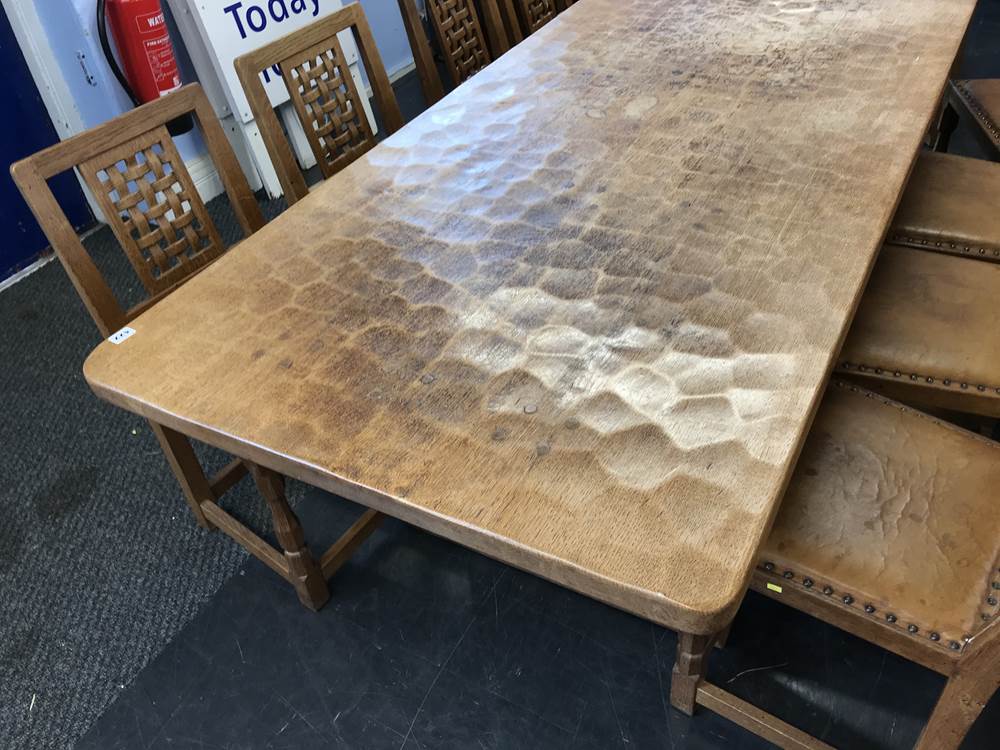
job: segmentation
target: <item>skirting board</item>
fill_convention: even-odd
[[[41,257],[24,268],[10,276],[0,282],[0,292],[4,291],[54,260],[56,257],[54,253],[50,253]]]
[[[224,187],[214,163],[209,154],[204,154],[196,158],[184,161],[196,189],[202,200],[206,203],[224,192]]]

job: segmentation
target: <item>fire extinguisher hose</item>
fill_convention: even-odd
[[[106,0],[97,0],[97,27],[100,44],[112,72],[119,83],[135,107],[139,107],[142,103],[120,66],[111,47],[107,29]],[[185,114],[167,123],[168,132],[174,137],[191,131],[194,126],[193,120],[190,114]]]
[[[106,0],[97,0],[97,28],[101,46],[108,63],[115,77],[136,108],[141,104],[127,78],[119,65],[111,47],[107,31]]]

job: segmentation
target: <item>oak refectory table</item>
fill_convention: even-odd
[[[199,439],[249,461],[275,515],[281,553],[253,537],[252,551],[294,583],[304,602],[319,607],[329,596],[324,578],[358,541],[349,539],[316,562],[282,496],[281,474],[327,489],[371,508],[362,525],[390,515],[682,633],[671,699],[683,711],[701,702],[787,746],[816,746],[794,729],[703,682],[706,652],[737,610],[913,160],[936,109],[975,0],[582,0],[133,322],[134,335],[102,343],[85,363],[86,378],[99,397],[151,420],[165,433]]]

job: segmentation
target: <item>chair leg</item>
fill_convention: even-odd
[[[958,113],[950,102],[946,102],[943,107],[938,126],[936,141],[933,145],[935,151],[943,153],[947,153],[950,145],[950,141],[960,122],[960,118]]]
[[[716,636],[695,635],[686,633],[679,633],[677,651],[672,677],[670,699],[671,705],[689,716],[694,714],[698,688],[707,671],[707,655],[711,650]]]
[[[150,425],[184,494],[186,500],[199,525],[203,528],[211,530],[216,527],[207,519],[200,504],[205,501],[213,501],[215,497],[213,491],[190,442],[184,435],[151,421]]]
[[[285,494],[284,479],[280,474],[252,463],[250,469],[258,489],[267,502],[271,512],[276,536],[289,566],[289,578],[295,588],[301,602],[310,609],[318,610],[330,599],[330,592],[320,567],[306,545],[301,525],[289,505]]]
[[[958,750],[964,738],[987,703],[998,688],[999,680],[995,670],[962,670],[961,665],[949,679],[916,745],[914,750]]]

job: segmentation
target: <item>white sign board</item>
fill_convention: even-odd
[[[342,7],[342,0],[187,0],[187,6],[194,16],[209,53],[215,60],[218,71],[225,84],[236,115],[244,124],[254,120],[234,67],[233,60],[243,54],[310,24]],[[266,90],[273,105],[277,106],[290,100],[287,91],[276,71],[267,71],[263,76]],[[348,66],[357,62],[357,49],[348,30],[339,35]]]

